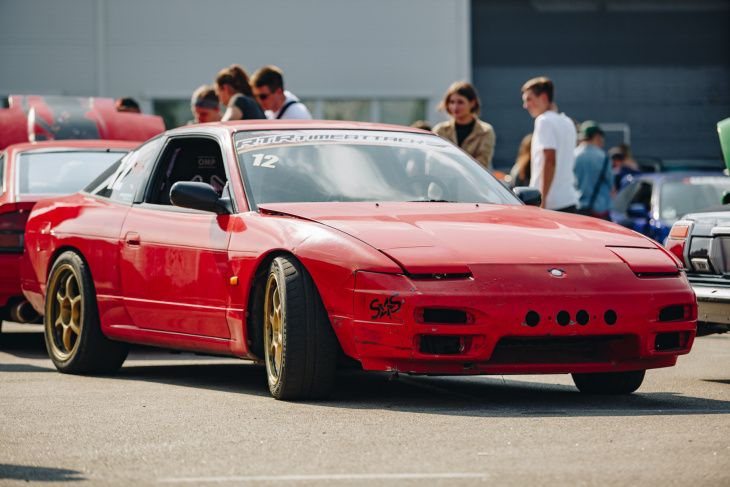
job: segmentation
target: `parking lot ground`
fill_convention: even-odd
[[[730,486],[730,336],[720,335],[698,338],[690,355],[680,357],[677,367],[648,371],[643,385],[635,394],[619,397],[591,396],[578,393],[568,375],[463,377],[425,377],[346,370],[340,372],[336,391],[329,400],[314,402],[282,402],[269,397],[264,368],[247,361],[135,347],[119,373],[109,377],[69,376],[56,372],[46,353],[40,328],[5,323],[0,340],[0,485],[139,485],[384,486],[527,485],[634,486]]]

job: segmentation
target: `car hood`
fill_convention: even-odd
[[[725,227],[730,226],[730,205],[710,208],[704,210],[691,213],[681,219],[694,221],[694,227],[692,231],[692,236],[696,237],[700,236],[704,236],[708,237],[712,236],[712,231],[714,227],[719,226]]]
[[[434,264],[438,264],[438,271],[448,273],[468,272],[468,266],[474,264],[542,264],[546,265],[604,263],[619,263],[625,259],[620,248],[651,249],[652,259],[676,270],[674,262],[652,242],[630,230],[598,219],[544,210],[529,206],[513,205],[438,203],[278,203],[262,205],[258,208],[264,213],[300,218],[317,222],[345,233],[381,251],[402,266],[407,272],[416,274],[432,272]]]

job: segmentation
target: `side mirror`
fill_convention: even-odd
[[[722,200],[722,204],[725,205],[730,203],[730,191],[727,191],[723,193]]]
[[[541,192],[536,188],[523,186],[519,186],[514,189],[514,194],[527,205],[536,206],[540,206],[542,202],[542,197]]]
[[[206,183],[181,181],[174,184],[170,191],[170,200],[173,205],[185,208],[195,209],[209,212],[213,212],[219,215],[226,215],[232,213],[232,207],[229,199],[220,198],[212,186]]]
[[[646,206],[642,203],[632,203],[627,210],[627,214],[632,217],[644,218],[648,218],[648,210]]]

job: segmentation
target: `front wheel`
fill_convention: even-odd
[[[49,275],[45,304],[44,332],[47,350],[51,359],[58,370],[65,373],[81,374],[112,373],[119,369],[126,358],[129,348],[126,344],[109,340],[101,330],[93,281],[87,265],[76,252],[67,251],[60,255],[54,264]]]
[[[591,394],[615,395],[630,394],[637,390],[642,384],[645,374],[645,370],[637,370],[635,371],[600,373],[573,373],[572,377],[576,386],[581,392]]]
[[[313,280],[301,263],[294,258],[282,256],[275,258],[270,267],[264,294],[264,352],[269,388],[272,395],[278,399],[306,399],[327,397],[333,388],[336,374],[337,340]]]

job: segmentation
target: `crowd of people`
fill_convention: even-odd
[[[533,132],[525,135],[520,144],[514,165],[507,178],[512,186],[531,186],[541,190],[543,196],[542,207],[553,210],[588,215],[610,221],[611,201],[612,195],[630,180],[630,176],[640,172],[627,144],[620,144],[607,152],[603,150],[606,135],[596,122],[586,121],[579,125],[565,114],[558,111],[554,98],[554,85],[548,77],[530,79],[522,88],[523,106],[535,120]],[[490,124],[479,119],[481,104],[474,85],[464,82],[456,82],[449,88],[439,108],[446,111],[451,119],[434,127],[433,131],[462,148],[485,167],[490,169],[496,141],[494,129]],[[413,124],[414,127],[430,129],[420,121]]]
[[[564,113],[559,112],[555,103],[553,82],[548,77],[539,77],[527,81],[521,89],[523,106],[535,120],[533,131],[522,138],[515,163],[508,178],[512,186],[530,186],[539,189],[543,196],[541,207],[552,210],[583,214],[610,220],[611,197],[631,176],[639,171],[627,144],[620,144],[607,152],[603,150],[606,135],[597,123],[588,120],[579,126]],[[294,94],[285,89],[282,71],[275,66],[262,67],[249,77],[243,67],[235,64],[220,70],[212,86],[204,85],[195,90],[191,99],[192,123],[254,119],[312,119],[309,110]],[[414,122],[412,126],[431,131],[459,146],[487,169],[491,169],[497,136],[492,125],[480,119],[481,103],[475,86],[462,80],[450,86],[438,108],[449,116],[449,120],[432,127],[425,121]],[[132,98],[117,99],[117,110],[139,112],[139,106]]]
[[[275,66],[267,66],[260,68],[250,78],[243,67],[234,64],[227,68],[222,69],[217,76],[213,87],[207,86],[201,86],[192,97],[191,104],[195,114],[194,123],[202,122],[196,114],[199,103],[212,106],[216,98],[218,103],[215,107],[226,106],[223,114],[209,114],[215,118],[204,121],[220,121],[258,119],[311,119],[312,117],[306,106],[292,93],[284,89],[284,81],[282,71]],[[206,92],[208,98],[202,98],[198,95],[202,92]]]
[[[220,121],[259,119],[311,119],[312,117],[306,106],[290,91],[285,90],[282,71],[277,66],[266,66],[259,69],[250,78],[243,67],[234,64],[220,71],[212,85],[202,85],[194,91],[191,101],[191,108],[193,119],[190,123],[202,123]],[[140,113],[139,105],[131,98],[123,97],[116,101],[116,110]],[[221,106],[225,107],[221,113]]]

